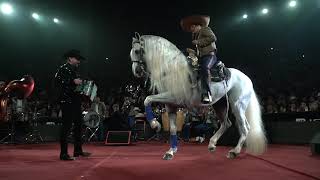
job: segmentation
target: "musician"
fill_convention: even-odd
[[[96,96],[98,97],[95,97],[92,104],[91,105],[91,110],[95,111],[96,112],[103,118],[107,117],[106,116],[106,110],[107,112],[106,106],[104,102],[100,100],[100,97]]]
[[[192,33],[192,44],[196,46],[197,52],[197,56],[200,56],[200,66],[201,70],[200,70],[202,89],[202,103],[208,103],[212,102],[211,94],[209,86],[211,80],[210,75],[211,74],[210,70],[217,62],[216,52],[217,52],[216,44],[215,43],[217,39],[210,27],[208,27],[210,20],[210,16],[193,15],[195,16],[191,16],[183,18],[180,23],[183,29],[184,30]]]
[[[99,127],[99,132],[98,130],[99,136],[99,140],[102,141],[105,139],[106,131],[106,125],[105,118],[108,118],[109,115],[108,115],[106,106],[104,102],[100,100],[100,97],[96,96],[98,97],[95,97],[92,104],[91,105],[91,110],[92,110],[99,114],[100,118]]]
[[[76,86],[81,84],[82,82],[77,72],[78,66],[80,65],[80,61],[86,59],[80,55],[80,51],[76,50],[70,50],[64,54],[64,58],[66,59],[66,63],[61,66],[58,70],[55,76],[56,83],[60,90],[58,100],[60,104],[62,111],[62,127],[60,141],[61,150],[60,155],[60,160],[75,160],[74,156],[75,157],[83,156],[84,157],[90,156],[91,154],[83,151],[81,137],[82,137],[81,132],[82,124],[81,99],[80,97],[75,91]],[[73,158],[69,156],[68,151],[68,145],[67,138],[69,134],[72,127],[72,122],[74,125],[73,131],[74,139],[74,151]]]
[[[108,124],[108,130],[113,131],[128,131],[129,129],[129,124],[126,118],[125,118],[123,113],[121,112],[119,103],[114,103],[112,106],[113,113],[112,111]]]

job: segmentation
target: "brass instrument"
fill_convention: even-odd
[[[8,114],[7,109],[10,98],[15,97],[19,99],[23,99],[29,97],[33,91],[34,87],[34,80],[31,76],[27,75],[26,75],[21,78],[23,79],[10,81],[7,85],[3,84],[5,85],[0,86],[0,123],[8,121]]]

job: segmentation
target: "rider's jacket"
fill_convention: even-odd
[[[217,49],[215,43],[217,39],[210,27],[202,27],[198,33],[194,34],[193,35],[193,40],[197,40],[198,41],[197,46],[199,53],[198,55],[201,57],[205,55],[214,54],[215,54]]]

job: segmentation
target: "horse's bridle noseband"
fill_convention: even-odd
[[[134,52],[136,56],[137,54],[138,59],[137,60],[133,60],[131,61],[139,64],[139,65],[144,67],[145,66],[144,55],[145,51],[144,53],[144,39],[142,38],[141,37],[139,33],[135,32],[135,39],[132,43],[132,46],[134,46],[134,44],[139,44],[139,50],[135,50]]]
[[[132,63],[137,63],[139,67],[142,72],[142,76],[148,76],[148,73],[146,71],[146,63],[144,59],[144,53],[145,55],[144,46],[144,40],[136,31],[134,41],[132,42],[132,46],[133,48],[135,44],[138,44],[140,48],[133,51],[135,52],[133,52],[137,57],[137,59],[136,60],[132,60],[131,59]]]

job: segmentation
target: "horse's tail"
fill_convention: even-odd
[[[246,149],[249,154],[258,155],[259,155],[265,152],[267,145],[267,141],[263,124],[261,116],[260,104],[259,103],[256,95],[254,90],[246,112],[246,117],[250,125],[250,129],[246,140]]]

